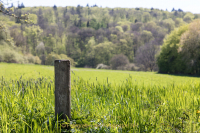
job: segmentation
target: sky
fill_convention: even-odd
[[[53,5],[65,7],[68,6],[75,6],[80,5],[85,7],[88,3],[90,7],[91,6],[96,4],[97,5],[100,7],[108,7],[112,8],[116,7],[127,8],[133,8],[138,7],[147,8],[151,8],[151,7],[171,11],[174,7],[177,11],[179,8],[183,10],[184,11],[188,11],[194,13],[200,13],[200,0],[8,0],[9,3],[9,1],[14,2],[15,7],[16,6],[18,2],[21,3],[23,2],[25,6],[29,7],[38,6],[53,6]],[[3,0],[6,1],[8,1],[7,0]]]

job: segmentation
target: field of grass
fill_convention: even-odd
[[[118,84],[116,85],[122,84],[131,76],[133,80],[134,84],[143,84],[146,86],[152,85],[165,86],[173,84],[176,85],[186,84],[190,84],[194,82],[200,82],[200,77],[191,77],[187,76],[163,74],[159,74],[155,72],[148,72],[128,71],[124,71],[104,70],[93,69],[77,68],[71,68],[72,72],[71,74],[72,78],[72,80],[74,79],[81,78],[90,83],[104,83],[108,82],[112,84]],[[20,77],[27,78],[33,78],[33,79],[41,77],[50,78],[52,81],[54,78],[54,67],[52,66],[29,65],[17,64],[10,64],[0,63],[0,74],[1,78],[3,76],[6,80],[15,79],[19,79]]]
[[[71,107],[72,119],[67,121],[61,120],[54,116],[54,67],[50,66],[30,65],[10,64],[0,63],[0,132],[25,132],[23,133],[32,132],[36,133],[43,132],[67,132],[66,125],[70,124],[71,128],[70,132],[157,132],[200,132],[200,82],[199,77],[180,76],[172,75],[159,74],[152,72],[141,72],[119,71],[72,68],[71,93]]]

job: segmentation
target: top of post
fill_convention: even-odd
[[[55,62],[70,62],[70,60],[55,60]]]
[[[54,66],[55,64],[64,63],[68,63],[66,64],[70,65],[70,60],[55,60],[54,62]]]

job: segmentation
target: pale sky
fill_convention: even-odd
[[[193,13],[200,13],[200,0],[20,0],[18,1],[21,3],[23,2],[25,6],[52,6],[55,4],[56,6],[60,6],[64,7],[69,6],[76,6],[79,4],[85,7],[88,3],[90,7],[91,6],[95,4],[99,6],[106,7],[115,8],[113,7],[131,8],[140,7],[147,8],[151,8],[151,7],[171,11],[174,7],[176,10],[180,8],[181,9],[184,11],[189,11]],[[17,2],[18,0],[9,0],[7,1],[11,1],[15,2],[15,6],[17,5]]]

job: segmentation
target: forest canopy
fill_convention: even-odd
[[[106,68],[112,68],[111,59],[118,57],[120,58],[125,56],[128,60],[129,64],[117,68],[122,69],[153,71],[158,70],[158,66],[163,66],[157,64],[155,56],[159,50],[161,45],[166,45],[166,38],[164,42],[163,41],[166,35],[170,36],[178,28],[186,25],[199,18],[200,18],[200,14],[193,14],[189,12],[185,12],[180,9],[173,9],[171,12],[152,8],[151,9],[143,8],[104,8],[96,6],[88,6],[84,7],[79,5],[75,7],[68,6],[64,7],[58,7],[55,5],[51,7],[27,7],[23,4],[24,8],[14,7],[13,13],[20,17],[24,14],[29,14],[30,19],[35,23],[30,24],[20,23],[16,19],[11,16],[7,16],[4,14],[0,14],[1,23],[5,26],[7,38],[2,30],[0,34],[0,47],[2,52],[6,48],[19,54],[16,58],[10,60],[9,62],[23,63],[37,63],[45,65],[53,65],[53,60],[56,58],[61,58],[61,56],[73,60],[75,66],[80,67],[89,67],[96,68],[100,63],[110,67]],[[159,67],[159,72],[179,72],[175,62],[171,64],[175,66],[173,69],[169,68],[166,69]],[[1,52],[0,57],[0,61],[8,62],[5,58],[5,55]],[[181,41],[181,45],[189,42],[186,38],[185,41]],[[186,48],[182,47],[183,52]],[[14,60],[20,57],[20,60]],[[161,56],[157,59],[161,60]],[[153,51],[148,51],[149,48]],[[176,42],[177,45],[180,42]],[[179,47],[174,45],[173,47]]]

